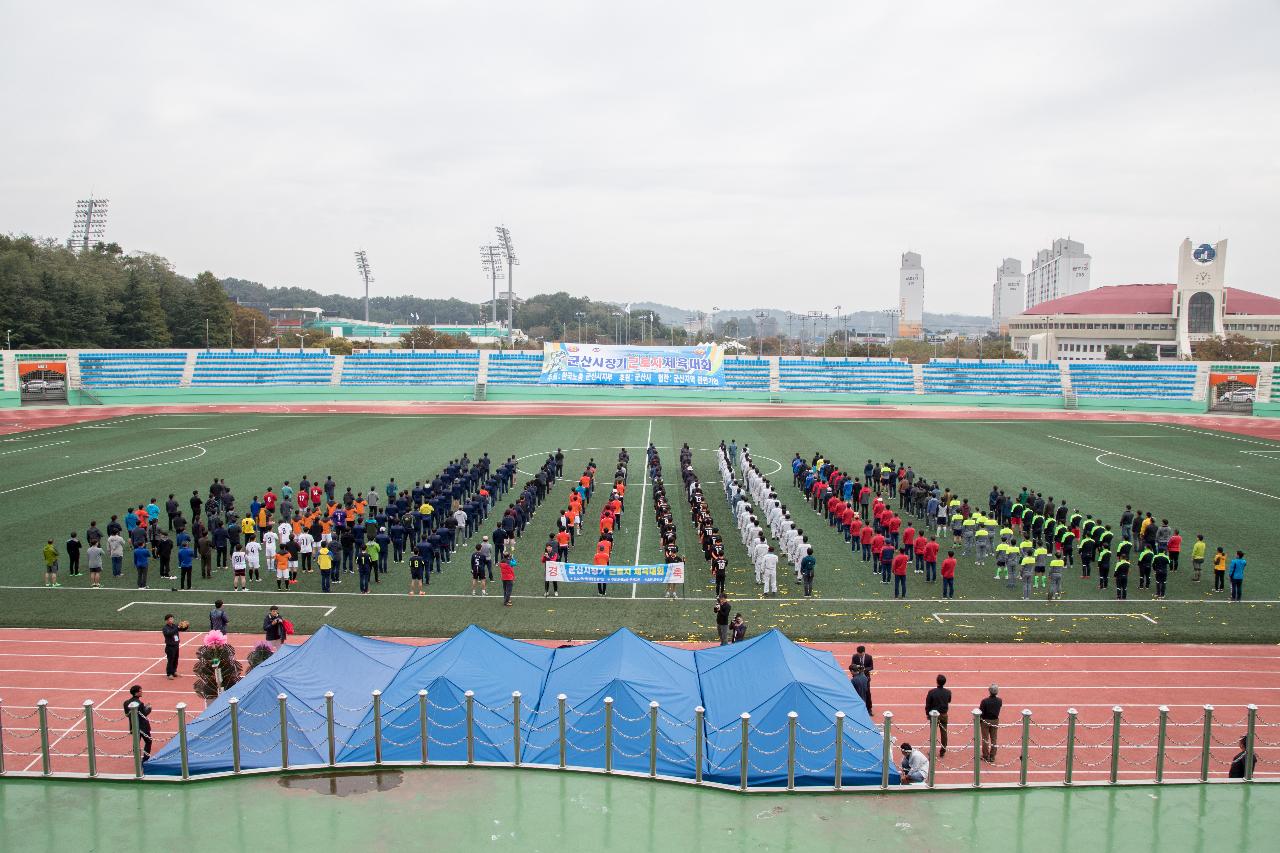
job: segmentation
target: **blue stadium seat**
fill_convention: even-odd
[[[1069,368],[1074,391],[1078,397],[1118,397],[1190,400],[1193,396],[1197,369],[1195,364],[1154,362],[1097,362],[1093,363],[1072,363]]]
[[[537,385],[542,370],[543,356],[541,352],[516,352],[495,352],[490,355],[487,373],[487,381],[489,385]]]
[[[341,384],[354,386],[369,385],[475,385],[479,367],[479,351],[455,352],[422,352],[399,350],[376,350],[354,353],[346,357]]]
[[[953,394],[1062,396],[1060,367],[1054,362],[959,360],[934,360],[922,366],[922,371],[925,393]]]
[[[728,387],[736,390],[769,391],[769,360],[761,358],[738,357],[736,358],[725,358],[724,363],[725,380]]]
[[[843,392],[866,393],[909,394],[914,392],[912,368],[905,362],[889,359],[782,358],[779,364],[781,389],[787,391]]]
[[[266,350],[262,351],[204,351],[198,353],[192,381],[192,386],[299,385],[324,385],[330,382],[334,364],[334,357],[323,351]]]
[[[136,352],[99,351],[79,353],[80,386],[88,388],[174,387],[179,386],[187,357],[185,352],[166,352],[162,351]]]

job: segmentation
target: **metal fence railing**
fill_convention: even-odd
[[[632,718],[618,712],[611,697],[592,712],[570,706],[562,693],[553,709],[528,711],[518,690],[499,708],[483,704],[468,690],[459,704],[440,706],[423,690],[401,706],[388,707],[375,689],[365,705],[347,708],[326,692],[323,707],[315,708],[279,694],[275,708],[250,712],[232,697],[225,708],[230,736],[213,750],[190,731],[187,704],[178,703],[172,722],[163,724],[170,745],[176,737],[180,767],[178,773],[148,773],[137,703],[130,704],[127,727],[100,726],[98,709],[88,700],[77,713],[63,714],[42,699],[28,711],[0,705],[0,776],[44,776],[175,781],[285,770],[420,765],[527,766],[658,778],[740,790],[840,790],[855,787],[890,787],[896,744],[905,736],[928,741],[929,771],[920,788],[957,787],[937,784],[938,760],[945,751],[961,757],[962,787],[1150,783],[1209,780],[1224,775],[1221,762],[1213,763],[1214,750],[1255,757],[1258,750],[1280,750],[1280,741],[1268,737],[1280,724],[1260,720],[1255,704],[1244,707],[1244,719],[1223,720],[1213,705],[1204,705],[1198,720],[1174,721],[1167,706],[1159,706],[1150,722],[1127,718],[1121,706],[1112,707],[1109,721],[1083,722],[1074,707],[1054,723],[1036,720],[1031,710],[1022,710],[1018,720],[986,732],[977,708],[960,726],[952,723],[948,748],[936,710],[922,725],[898,725],[891,710],[882,714],[877,750],[861,750],[869,765],[851,763],[843,711],[813,729],[793,710],[779,728],[762,730],[747,712],[719,729],[710,724],[699,706],[690,720],[679,720],[651,701],[646,712]],[[477,761],[477,747],[512,747],[510,761]],[[529,764],[521,745],[557,755],[557,761]],[[341,761],[344,750],[371,747],[372,760]],[[465,760],[439,760],[432,749],[457,749],[465,744]],[[328,760],[303,764],[291,760],[291,748],[309,755],[317,751]],[[229,770],[192,770],[192,759],[221,761]],[[430,719],[432,710],[463,715],[450,725]],[[359,727],[336,720],[335,709],[362,716]],[[996,747],[997,736],[1016,734],[1017,749]],[[848,774],[877,774],[878,782],[847,783]],[[494,725],[477,718],[477,710],[506,715]],[[1244,761],[1243,781],[1256,781],[1254,761]],[[591,764],[574,760],[603,750],[602,759]],[[366,740],[352,744],[356,729],[371,729]],[[763,777],[785,778],[785,783],[752,784]],[[804,783],[822,776],[830,774],[830,784]],[[104,761],[127,772],[103,772]],[[950,763],[944,772],[957,776],[957,766]],[[619,759],[627,759],[631,769],[618,769]],[[1001,779],[1016,773],[1016,783]]]

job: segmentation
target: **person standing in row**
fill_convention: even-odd
[[[1243,583],[1247,562],[1243,551],[1237,550],[1235,558],[1230,561],[1227,572],[1231,585],[1230,602],[1240,602],[1242,598]]]
[[[729,627],[731,615],[731,608],[728,600],[725,595],[721,594],[713,608],[716,620],[717,631],[719,640],[719,645],[724,646],[729,644]]]
[[[948,714],[952,696],[951,691],[945,687],[947,680],[945,675],[939,674],[936,678],[936,686],[927,693],[925,704],[925,713],[926,721],[931,720],[930,713],[936,710],[938,714],[938,728],[940,748],[938,755],[939,760],[946,756],[948,742]]]
[[[59,587],[62,585],[58,581],[59,564],[58,561],[58,553],[51,538],[42,550],[42,554],[44,565],[45,587]]]
[[[513,606],[511,600],[515,578],[515,569],[517,565],[517,561],[515,556],[511,556],[503,559],[500,565],[500,575],[503,593],[503,604],[508,607]]]
[[[981,738],[980,743],[982,760],[994,764],[996,760],[999,724],[999,718],[1002,707],[1002,700],[998,697],[999,686],[993,683],[989,688],[989,695],[979,703]]]
[[[214,603],[214,607],[210,610],[208,615],[211,631],[217,631],[225,634],[229,625],[229,618],[224,609],[224,603],[222,599],[217,599]]]
[[[187,630],[190,626],[186,620],[175,622],[174,614],[165,614],[162,630],[165,645],[166,667],[166,678],[172,680],[177,677],[177,673],[180,645],[180,632]]]
[[[68,539],[65,543],[65,547],[68,558],[68,570],[70,576],[76,576],[80,575],[80,560],[82,545],[76,532],[72,531]]]

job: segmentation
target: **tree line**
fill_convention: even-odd
[[[55,241],[0,234],[0,320],[15,348],[188,348],[208,345],[213,347],[246,346],[270,333],[270,324],[264,314],[234,304],[226,295],[218,278],[206,271],[191,279],[177,274],[167,259],[150,253],[125,254],[118,245],[100,243],[85,251],[75,252]]]

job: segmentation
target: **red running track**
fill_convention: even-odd
[[[951,749],[937,767],[937,783],[968,783],[972,777],[972,711],[994,681],[1005,701],[997,764],[981,767],[987,782],[1015,782],[1018,775],[1021,710],[1033,710],[1030,781],[1049,782],[1063,779],[1066,708],[1079,711],[1074,775],[1078,781],[1103,781],[1109,772],[1112,706],[1124,707],[1120,779],[1151,779],[1154,775],[1157,705],[1170,707],[1166,779],[1192,779],[1198,775],[1203,704],[1216,706],[1210,774],[1223,778],[1244,727],[1247,703],[1258,704],[1259,777],[1280,778],[1280,650],[1273,646],[1202,646],[1118,644],[970,645],[894,644],[869,647],[877,663],[872,688],[877,723],[885,710],[893,711],[896,736],[927,749],[929,737],[923,710],[924,694],[942,672],[954,694],[951,712]],[[130,686],[139,683],[154,711],[152,719],[157,748],[176,733],[176,704],[185,701],[194,717],[204,706],[191,690],[193,646],[203,634],[194,632],[186,637],[177,681],[166,680],[159,632],[20,629],[0,629],[0,697],[2,701],[6,771],[40,771],[39,740],[34,713],[37,700],[47,699],[53,771],[83,773],[86,769],[83,702],[95,703],[100,773],[131,773],[132,763],[123,706]],[[844,666],[853,652],[851,644],[811,644],[831,651]],[[236,634],[231,638],[242,660],[259,637]],[[437,641],[423,638],[394,638],[418,646]]]
[[[310,404],[231,404],[74,407],[37,407],[7,410],[0,416],[0,434],[69,426],[103,419],[165,414],[253,413],[264,414],[319,414],[334,413],[594,417],[685,417],[708,418],[846,419],[896,419],[1063,420],[1132,423],[1164,423],[1280,440],[1280,419],[1205,415],[1177,415],[1136,412],[995,410],[921,406],[901,407],[883,406],[643,402],[474,402],[464,401],[376,402],[363,401]]]

